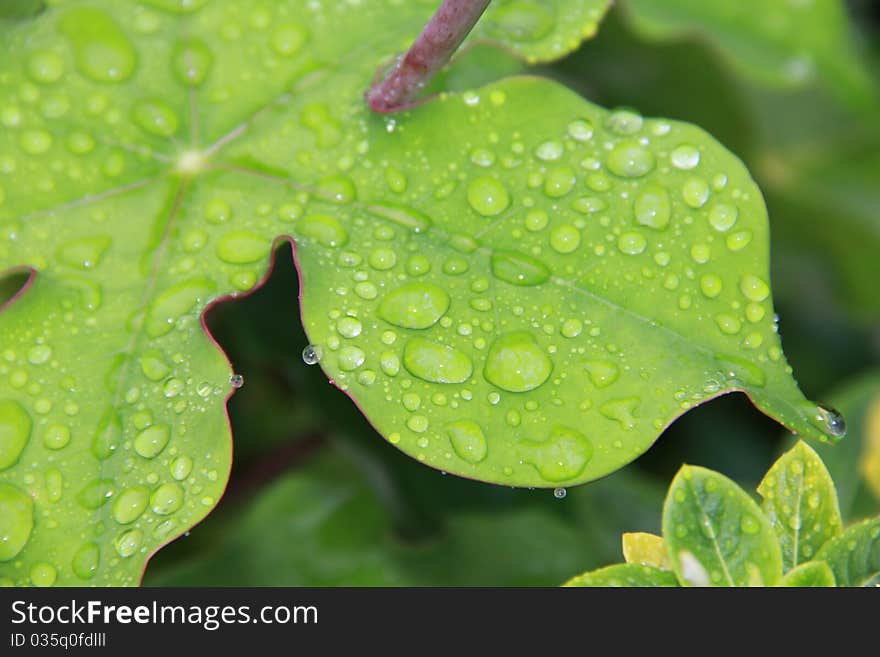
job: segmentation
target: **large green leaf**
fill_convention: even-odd
[[[673,569],[683,586],[726,586],[775,585],[782,576],[782,554],[773,529],[757,504],[731,480],[713,471],[693,466],[683,466],[671,484],[663,510],[663,536]]]
[[[292,234],[301,275],[303,320],[322,367],[335,384],[350,394],[381,433],[405,452],[443,471],[510,485],[555,487],[596,479],[637,457],[683,410],[727,391],[745,390],[758,406],[804,436],[839,435],[834,417],[802,398],[781,352],[769,293],[767,221],[760,193],[739,161],[696,127],[597,108],[555,83],[518,78],[468,93],[443,96],[413,112],[387,119],[368,114],[361,99],[367,79],[423,24],[434,3],[301,3],[94,2],[67,2],[26,23],[4,26],[0,50],[0,269],[29,265],[37,272],[24,294],[4,311],[0,325],[3,494],[11,507],[2,536],[15,538],[0,571],[16,583],[135,583],[149,554],[210,512],[225,486],[231,447],[223,403],[240,381],[203,329],[200,315],[215,298],[251,291],[267,270],[273,240]]]
[[[696,34],[709,40],[738,69],[766,83],[788,87],[796,87],[816,82],[824,86],[841,99],[855,107],[866,107],[876,102],[877,91],[857,48],[842,0],[715,0],[708,2],[701,0],[626,0],[624,7],[639,30],[654,37],[664,37]]]
[[[580,575],[566,582],[563,586],[570,587],[673,587],[678,585],[674,573],[645,565],[628,563],[614,565]]]
[[[782,551],[784,569],[788,570],[813,558],[824,543],[841,531],[841,518],[834,483],[818,454],[803,442],[799,442],[771,467],[758,487],[758,491],[763,499],[763,508],[779,540]]]
[[[838,586],[875,586],[880,584],[880,518],[874,518],[849,527],[842,533],[825,544],[816,555],[816,560],[826,561],[833,571]]]

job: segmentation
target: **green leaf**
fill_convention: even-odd
[[[660,2],[653,0],[626,0],[625,9],[638,30],[654,38],[665,38],[695,34],[712,42],[730,63],[740,71],[765,83],[790,88],[819,83],[840,99],[855,107],[864,108],[877,102],[877,92],[853,39],[843,3],[839,0],[818,0],[795,3],[784,0],[671,0]]]
[[[5,20],[18,20],[32,17],[39,13],[45,9],[45,4],[44,0],[4,0],[0,5],[0,21]]]
[[[784,587],[832,587],[836,586],[834,574],[828,564],[823,561],[808,561],[797,566],[788,572],[781,580],[780,585]]]
[[[671,569],[667,552],[662,537],[646,532],[623,533],[622,540],[622,548],[625,561],[630,564],[639,564],[665,570]]]
[[[28,539],[0,571],[16,583],[135,584],[149,555],[209,513],[226,485],[231,449],[224,402],[240,381],[202,327],[201,314],[216,299],[253,290],[267,270],[273,241],[293,235],[301,274],[303,322],[323,369],[391,443],[428,465],[463,476],[511,485],[554,487],[590,481],[617,469],[647,449],[665,426],[689,407],[725,392],[744,389],[759,407],[804,436],[834,436],[833,418],[803,398],[781,353],[769,292],[767,218],[759,191],[740,162],[697,127],[597,108],[554,82],[516,78],[469,93],[447,95],[399,117],[369,115],[362,100],[366,80],[418,30],[436,3],[364,4],[354,13],[348,3],[139,3],[96,0],[53,7],[33,21],[0,27],[0,270],[30,265],[37,273],[29,288],[0,317],[3,483],[34,502],[32,531],[22,505],[5,531]]]
[[[758,492],[763,499],[762,507],[778,538],[782,551],[784,570],[788,570],[813,558],[824,543],[841,531],[841,519],[834,482],[818,454],[804,442],[799,442],[776,461],[758,486]]]
[[[816,555],[816,560],[826,561],[833,571],[838,586],[846,587],[865,586],[875,586],[880,584],[880,518],[873,518],[847,528],[843,533],[837,536],[824,545]]]
[[[678,586],[674,573],[645,565],[628,563],[614,565],[580,575],[566,582],[563,586],[568,587],[673,587]]]
[[[731,480],[713,471],[694,466],[683,466],[671,484],[663,509],[663,534],[673,569],[683,586],[728,586],[775,585],[782,577],[782,554],[772,527],[756,503]]]

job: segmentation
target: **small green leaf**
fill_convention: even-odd
[[[662,537],[647,532],[635,532],[633,533],[624,533],[622,537],[622,548],[625,561],[630,564],[639,564],[669,571],[671,567]]]
[[[629,563],[613,565],[577,576],[562,585],[566,587],[677,587],[678,583],[673,573],[646,565]]]
[[[815,559],[827,562],[833,571],[838,586],[848,587],[861,586],[875,586],[880,584],[880,518],[874,518],[859,523],[848,528],[841,534],[833,538],[820,549]]]
[[[835,486],[822,460],[812,448],[800,441],[775,462],[759,485],[758,491],[763,499],[762,507],[779,540],[782,551],[784,569],[788,570],[815,557],[816,553],[822,545],[841,531],[841,519]]]
[[[683,466],[671,484],[663,509],[663,535],[674,571],[683,586],[724,586],[775,585],[782,577],[782,554],[772,527],[755,502],[733,481],[713,471],[693,466]]]
[[[856,107],[864,107],[876,101],[876,89],[852,37],[844,5],[840,0],[818,0],[796,3],[785,0],[681,0],[626,0],[624,7],[639,30],[653,37],[667,38],[695,33],[710,40],[737,69],[768,84],[793,87],[819,82],[839,98]]]
[[[836,585],[833,572],[826,562],[822,561],[808,561],[797,566],[788,572],[781,581],[780,585],[784,587],[835,587]]]

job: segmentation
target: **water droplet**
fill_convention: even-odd
[[[416,433],[423,433],[428,429],[429,423],[428,419],[422,415],[412,415],[406,421],[407,428]],[[418,446],[424,448],[428,447],[429,443],[427,438],[423,438],[418,441]]]
[[[368,257],[368,263],[374,270],[383,271],[388,270],[394,267],[397,261],[397,255],[393,249],[386,247],[379,247],[372,250]]]
[[[717,275],[711,274],[707,274],[700,278],[700,287],[702,294],[708,298],[715,298],[720,294],[723,288],[723,284],[721,280]]]
[[[741,529],[745,534],[754,535],[760,532],[761,526],[757,519],[750,515],[743,515],[740,524]]]
[[[608,154],[606,163],[609,171],[621,177],[632,178],[644,176],[654,168],[655,161],[654,156],[639,143],[626,141],[618,145]]]
[[[297,227],[297,231],[302,237],[313,240],[328,248],[337,248],[345,245],[348,240],[348,234],[339,221],[333,216],[321,214],[313,214],[304,218]]]
[[[597,388],[604,388],[614,383],[619,378],[620,370],[618,366],[612,362],[602,361],[587,361],[584,366],[588,373],[591,381]]]
[[[27,356],[29,362],[34,365],[40,365],[46,363],[52,355],[52,349],[49,345],[39,344],[29,348]]]
[[[302,360],[307,365],[314,365],[318,363],[322,356],[322,350],[320,346],[314,345],[307,345],[302,352]]]
[[[567,494],[567,490],[564,488],[558,487],[554,489],[553,494],[555,498],[560,500],[565,498]]]
[[[406,284],[390,292],[382,301],[377,312],[381,318],[389,323],[402,328],[424,329],[434,325],[448,310],[450,303],[450,298],[447,292],[435,284],[414,282]]]
[[[529,256],[513,251],[498,250],[491,255],[491,273],[498,279],[517,286],[534,286],[546,282],[550,276],[550,271],[542,262]]]
[[[145,376],[153,381],[160,381],[169,373],[170,369],[164,361],[160,352],[155,350],[152,350],[142,355],[140,359],[141,368]]]
[[[23,151],[28,154],[36,156],[41,155],[49,151],[53,143],[53,139],[51,134],[43,130],[27,130],[22,132],[19,139],[19,143]]]
[[[413,338],[407,342],[404,350],[403,361],[404,367],[413,375],[426,381],[437,383],[463,383],[470,377],[473,371],[473,365],[471,359],[464,353],[448,345],[442,345],[420,338]]]
[[[245,381],[243,375],[239,374],[234,374],[230,376],[229,381],[230,386],[235,389],[239,389],[243,387]]]
[[[768,284],[758,277],[753,275],[744,275],[740,282],[740,289],[743,295],[752,302],[762,302],[769,296],[770,290]]]
[[[550,235],[550,244],[553,249],[559,253],[564,254],[572,253],[579,247],[581,240],[581,235],[579,230],[570,224],[563,224],[554,229]]]
[[[299,53],[309,39],[309,33],[307,29],[299,24],[291,23],[286,23],[276,28],[272,35],[270,43],[273,51],[280,56],[285,57],[292,57]]]
[[[163,451],[170,438],[170,428],[166,425],[155,425],[147,428],[140,432],[134,439],[134,448],[135,452],[144,458],[150,459],[154,458]]]
[[[671,203],[669,195],[666,189],[656,184],[647,184],[636,198],[634,204],[634,212],[637,223],[658,230],[664,230],[668,226],[671,215]]]
[[[168,515],[180,509],[183,505],[184,495],[183,489],[177,484],[173,483],[165,483],[158,487],[152,494],[150,498],[150,507],[152,511],[158,515]]]
[[[572,479],[582,472],[593,455],[593,445],[582,433],[572,428],[559,425],[552,428],[547,438],[543,441],[522,440],[517,447],[523,456],[523,460],[531,464],[545,481],[560,482]]]
[[[549,377],[553,368],[552,362],[536,341],[532,334],[525,332],[513,332],[499,336],[489,349],[483,374],[490,383],[510,392],[525,392],[541,386]]]
[[[488,445],[482,428],[474,421],[465,419],[452,422],[446,426],[446,431],[453,449],[458,456],[468,463],[477,463],[482,461],[486,458],[488,451]]]
[[[38,50],[30,55],[27,60],[26,70],[31,79],[40,84],[50,84],[58,81],[63,75],[65,71],[64,61],[58,54],[50,50]]]
[[[637,255],[643,253],[647,246],[647,240],[641,233],[633,231],[624,233],[618,238],[617,246],[621,252],[630,255]]]
[[[99,564],[100,556],[100,550],[98,545],[93,542],[87,542],[78,548],[72,559],[71,566],[74,573],[77,577],[84,580],[88,580],[92,578],[96,572]]]
[[[0,482],[0,562],[6,562],[17,556],[30,539],[34,521],[34,510],[32,498],[17,487],[8,483]]]
[[[635,425],[635,413],[640,403],[640,399],[633,397],[627,398],[613,399],[606,402],[599,407],[599,411],[604,417],[618,422],[621,428],[628,431],[633,429]]]
[[[146,509],[149,501],[150,491],[146,486],[138,485],[124,490],[118,495],[113,505],[112,512],[113,518],[120,524],[129,524],[135,521]]]
[[[836,438],[841,438],[845,436],[847,429],[845,420],[842,414],[832,407],[828,406],[818,406],[816,410],[824,425],[824,429],[832,436]]]
[[[147,133],[160,137],[170,137],[175,134],[179,126],[179,120],[173,109],[164,101],[156,99],[147,99],[136,102],[132,111],[132,117],[135,123]]]
[[[706,244],[703,243],[693,244],[690,251],[692,259],[699,264],[704,264],[710,260],[711,254],[711,248]]]
[[[52,468],[45,473],[45,482],[47,497],[50,502],[57,502],[61,499],[63,492],[63,487],[64,481],[61,473],[57,468]]]
[[[64,448],[70,442],[71,436],[70,429],[66,426],[58,424],[53,424],[46,429],[43,435],[43,444],[49,449],[56,450]]]
[[[578,141],[587,141],[593,137],[593,125],[589,120],[583,119],[577,119],[568,124],[568,132],[569,136]]]
[[[71,44],[75,53],[77,65],[83,74],[98,82],[117,83],[127,80],[133,73],[137,64],[137,55],[133,46],[117,22],[107,14],[99,10],[90,8],[76,8],[65,12],[59,22],[60,30]]]
[[[408,274],[415,277],[424,275],[431,270],[431,262],[426,257],[419,255],[414,255],[409,258],[406,265],[406,269]]]
[[[727,248],[733,251],[738,251],[746,247],[751,242],[752,234],[750,230],[744,230],[728,235],[726,239]]]
[[[32,426],[32,420],[30,416],[21,404],[13,400],[0,400],[0,471],[10,467],[17,462],[30,437]]]
[[[700,153],[698,149],[689,144],[683,144],[673,149],[670,155],[670,160],[673,166],[679,169],[686,170],[690,170],[696,167],[700,161]]]
[[[363,350],[354,346],[348,345],[339,350],[337,363],[340,369],[344,371],[353,371],[360,367],[365,362],[365,354]]]
[[[482,216],[495,216],[506,210],[510,203],[510,196],[505,187],[498,181],[490,177],[480,177],[470,182],[467,191],[467,200],[471,207]]]
[[[95,510],[101,507],[111,498],[114,493],[114,482],[109,479],[96,479],[89,483],[81,490],[77,496],[78,502],[85,508],[91,510]]]
[[[269,244],[261,237],[249,231],[237,231],[225,234],[217,243],[216,254],[222,260],[231,264],[246,264],[256,262],[267,256],[269,251]]]
[[[207,77],[213,64],[213,55],[208,47],[203,41],[192,37],[177,45],[173,54],[172,65],[175,76],[182,84],[195,87],[201,85]]]
[[[698,177],[692,177],[685,182],[682,188],[682,196],[686,204],[690,207],[695,209],[700,208],[705,204],[709,197],[710,193],[709,187],[706,181]]]
[[[170,463],[169,468],[171,474],[174,479],[178,481],[183,481],[190,475],[193,465],[192,459],[187,456],[183,455],[177,457]]]
[[[49,587],[53,585],[57,578],[57,571],[54,566],[46,562],[38,562],[33,564],[30,570],[30,577],[32,584],[36,587]]]
[[[552,9],[540,3],[527,0],[513,0],[497,7],[487,18],[490,30],[495,33],[514,41],[521,42],[532,42],[542,39],[550,34],[556,23],[555,17]]]
[[[132,556],[141,545],[143,538],[143,532],[139,529],[132,529],[122,533],[115,539],[114,544],[118,554],[124,558]]]
[[[734,315],[727,313],[721,313],[715,316],[715,321],[722,333],[731,335],[739,333],[742,326],[741,321]]]
[[[577,181],[574,170],[570,167],[566,166],[557,167],[548,172],[544,184],[544,193],[551,198],[561,198],[570,192],[574,187]]]
[[[207,277],[198,277],[193,279],[181,281],[158,295],[148,313],[145,324],[145,329],[148,336],[154,338],[165,334],[171,331],[175,322],[179,317],[193,309],[200,302],[206,302],[208,298],[215,288],[215,283]]]
[[[724,203],[717,203],[709,210],[709,222],[714,229],[720,232],[724,232],[730,229],[736,223],[738,216],[738,209],[732,205]]]
[[[729,378],[749,386],[763,387],[766,382],[766,378],[765,374],[761,368],[747,360],[726,354],[716,354],[715,358],[724,374]]]
[[[122,435],[122,427],[118,415],[111,410],[105,414],[101,421],[95,434],[91,446],[91,450],[94,456],[99,460],[104,460],[110,457],[114,453],[118,446]]]
[[[606,127],[611,131],[620,135],[626,135],[633,134],[641,130],[643,123],[643,119],[638,113],[628,110],[616,110],[609,115],[606,122]]]
[[[412,232],[419,233],[426,231],[433,223],[430,217],[426,214],[413,208],[399,205],[385,204],[372,204],[366,207],[370,213],[393,222]]]

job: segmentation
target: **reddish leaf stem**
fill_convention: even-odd
[[[491,0],[445,0],[404,56],[400,58],[386,77],[367,92],[366,99],[372,110],[379,113],[391,113],[411,105],[420,91],[449,60],[485,10]]]

